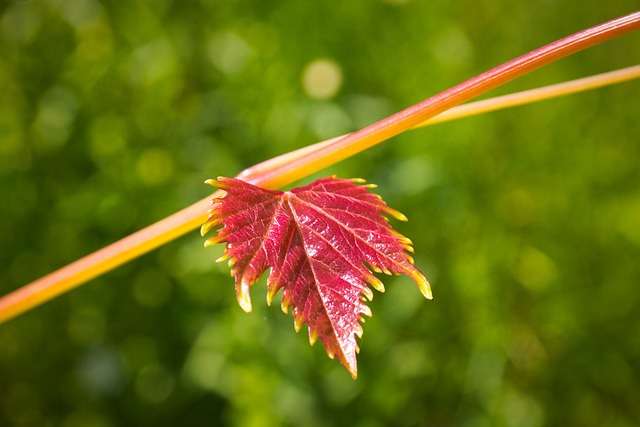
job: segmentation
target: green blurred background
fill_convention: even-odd
[[[254,312],[248,316],[237,306],[226,266],[212,263],[223,248],[205,249],[196,231],[0,327],[0,426],[143,426],[208,425],[508,426],[579,425],[639,426],[640,420],[640,81],[596,91],[409,132],[318,174],[366,178],[389,203],[411,219],[395,226],[415,242],[416,262],[432,281],[436,300],[425,301],[409,278],[384,278],[388,291],[370,303],[375,316],[366,322],[356,382],[318,346],[309,347],[305,333],[294,334],[292,317],[264,304],[264,282],[253,289]],[[262,160],[363,126],[547,42],[638,8],[638,1],[581,2],[577,0],[510,2],[378,0],[341,2],[233,1],[1,0],[0,9],[0,294],[10,291],[207,196],[205,178],[231,176]],[[538,71],[493,93],[504,93],[580,77],[640,62],[640,34],[632,34],[596,47]]]

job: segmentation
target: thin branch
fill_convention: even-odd
[[[184,209],[126,237],[26,285],[5,296],[0,299],[0,324],[18,315],[115,268],[199,227],[207,218],[206,212],[212,197],[208,197]]]
[[[405,131],[434,116],[552,62],[613,38],[640,28],[640,11],[603,23],[553,42],[505,63],[468,80],[410,107],[333,142],[322,148],[312,156],[307,156],[293,160],[285,171],[276,170],[265,173],[262,177],[272,185],[279,187],[295,181],[360,152]]]
[[[629,67],[579,79],[529,90],[457,106],[419,124],[413,129],[417,128],[498,110],[537,102],[586,91],[635,79],[640,78],[640,65]]]
[[[577,93],[640,78],[640,65],[629,67],[579,79],[538,88],[456,106],[436,116],[419,123],[414,129],[489,112],[507,108],[514,107]],[[292,163],[294,161],[316,153],[347,135],[342,135],[325,141],[319,142],[273,158],[244,170],[237,178],[248,180],[253,176],[260,175]]]

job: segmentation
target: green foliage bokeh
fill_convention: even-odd
[[[445,426],[639,425],[640,421],[640,178],[640,83],[632,83],[409,132],[323,172],[377,182],[379,194],[411,220],[396,227],[415,242],[416,263],[432,281],[435,301],[425,301],[408,278],[384,278],[387,290],[372,301],[373,318],[366,322],[356,382],[317,345],[310,348],[304,333],[294,334],[292,317],[264,304],[264,282],[253,288],[254,313],[247,315],[237,306],[227,266],[212,264],[222,248],[204,249],[196,231],[0,327],[0,426],[77,426],[272,425]],[[637,1],[583,2],[572,0],[553,2],[379,0],[343,2],[40,0],[3,0],[0,9],[0,293],[6,293],[207,196],[206,178],[232,175],[265,159],[363,126],[543,44],[636,9]],[[495,92],[504,93],[580,77],[638,63],[640,36],[634,33],[553,64]]]

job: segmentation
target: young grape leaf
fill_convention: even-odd
[[[413,252],[410,240],[396,232],[388,223],[385,214],[400,220],[407,220],[402,214],[392,209],[378,196],[368,191],[375,185],[363,185],[363,180],[347,180],[330,177],[321,179],[309,185],[284,192],[264,189],[237,179],[220,178],[206,182],[226,192],[222,196],[212,200],[208,221],[201,228],[203,236],[215,227],[222,225],[215,236],[205,241],[205,247],[226,241],[225,253],[218,261],[229,259],[232,275],[235,279],[237,301],[246,312],[251,312],[250,286],[256,283],[264,271],[269,267],[267,300],[269,305],[279,289],[283,289],[282,308],[285,313],[292,307],[296,332],[307,322],[311,345],[320,337],[330,358],[336,356],[355,379],[357,373],[356,354],[359,350],[355,335],[361,338],[363,315],[372,316],[364,298],[371,300],[373,295],[367,284],[382,292],[384,288],[382,282],[374,276],[365,263],[374,271],[389,274],[405,274],[414,279],[425,298],[433,298],[428,281],[413,264],[413,260],[406,251]]]

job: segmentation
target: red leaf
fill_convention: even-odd
[[[278,290],[283,288],[282,308],[285,313],[293,306],[296,332],[307,322],[311,345],[320,337],[330,358],[336,356],[355,379],[357,373],[356,354],[359,350],[355,336],[362,337],[362,315],[372,316],[364,301],[374,296],[367,284],[384,293],[382,282],[374,276],[365,263],[374,271],[389,274],[405,274],[414,279],[425,297],[432,298],[428,282],[421,272],[413,266],[413,260],[405,251],[413,252],[410,240],[397,233],[388,223],[383,214],[406,220],[402,214],[388,207],[380,197],[367,191],[374,185],[361,185],[363,180],[347,180],[331,177],[321,179],[307,186],[285,192],[264,189],[236,179],[220,178],[206,182],[226,192],[222,197],[213,199],[208,221],[201,227],[203,236],[216,226],[223,225],[216,235],[206,241],[205,246],[226,242],[225,254],[218,261],[228,259],[236,282],[236,293],[239,304],[247,312],[251,311],[249,289],[269,266],[267,302],[270,304]]]

